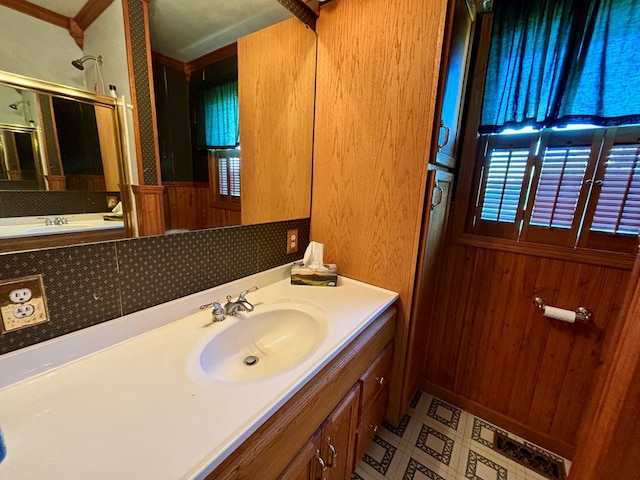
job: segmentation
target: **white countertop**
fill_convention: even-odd
[[[55,215],[50,215],[38,217],[10,217],[0,219],[0,239],[71,233],[99,230],[124,229],[124,220],[104,220],[103,213],[91,213],[89,214]],[[45,219],[49,219],[53,222],[58,217],[67,219],[68,223],[59,225],[45,225]]]
[[[291,286],[288,277],[289,266],[284,266],[152,308],[32,347],[0,357],[0,420],[8,455],[0,465],[0,478],[9,480],[46,479],[84,480],[115,479],[202,479],[304,385],[316,373],[327,364],[379,314],[398,298],[396,293],[340,277],[338,287]],[[210,321],[211,310],[197,311],[198,306],[258,284],[261,289],[248,295],[257,312],[266,304],[282,301],[306,302],[323,311],[328,320],[328,333],[320,348],[298,365],[275,377],[241,383],[204,383],[188,373],[194,350],[198,345],[237,322],[251,320],[231,318],[215,324]],[[39,375],[10,384],[35,372]]]

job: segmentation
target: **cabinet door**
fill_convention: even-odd
[[[314,436],[308,441],[278,478],[278,480],[317,480],[322,478],[323,471],[321,467],[324,465],[324,461],[320,458],[321,452],[321,445],[322,431],[318,430]]]
[[[434,296],[436,288],[438,263],[445,236],[445,230],[448,216],[454,177],[452,174],[441,168],[431,166],[428,177],[428,191],[431,198],[431,205],[425,205],[424,227],[421,235],[416,288],[417,292],[414,302],[407,348],[407,356],[401,400],[404,409],[408,406],[420,383],[422,377],[426,355],[424,350],[427,340],[432,305],[438,300]]]
[[[438,150],[436,158],[437,164],[449,167],[455,167],[459,138],[459,130],[466,77],[470,42],[472,27],[472,19],[470,11],[465,0],[449,0],[449,17],[447,21],[448,40],[447,51],[442,68],[447,70],[444,79],[444,85],[440,85],[439,89],[442,100],[441,113],[441,125],[438,134]]]
[[[352,473],[355,469],[355,449],[356,433],[360,395],[359,385],[355,385],[353,389],[348,393],[324,423],[322,429],[322,445],[323,457],[327,467],[322,478],[328,480],[342,480],[350,478]]]

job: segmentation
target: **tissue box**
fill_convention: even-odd
[[[335,264],[325,264],[324,266],[330,270],[326,271],[322,271],[309,268],[304,266],[302,262],[296,262],[292,265],[291,274],[291,285],[298,285],[321,286],[337,286],[337,268]]]

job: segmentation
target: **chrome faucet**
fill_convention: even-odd
[[[56,225],[63,225],[68,223],[68,221],[66,217],[56,217],[53,222]]]
[[[227,301],[223,307],[219,302],[212,302],[212,303],[200,306],[200,309],[205,309],[211,306],[213,307],[212,314],[213,322],[219,322],[224,320],[227,315],[232,316],[236,315],[237,312],[251,312],[254,310],[254,306],[246,299],[246,295],[251,292],[255,291],[259,288],[255,286],[247,290],[242,291],[239,295],[237,301],[232,301],[232,296],[230,295],[226,296]]]
[[[232,301],[232,297],[230,295],[226,297],[227,302],[224,306],[225,314],[233,316],[239,311],[244,311],[251,312],[254,310],[254,306],[245,298],[248,293],[255,291],[259,288],[255,286],[251,288],[240,293],[236,302]]]
[[[53,221],[50,218],[46,217],[37,217],[37,219],[44,220],[45,220],[45,226],[49,226],[53,225]]]

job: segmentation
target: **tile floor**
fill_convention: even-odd
[[[569,461],[536,446],[483,420],[425,393],[418,392],[408,412],[397,427],[385,423],[353,475],[351,480],[381,480],[385,479],[400,480],[460,480],[464,479],[479,480],[548,480],[542,476],[504,456],[492,449],[494,431],[498,431],[535,449],[543,451],[556,460],[564,462],[567,474],[570,466]]]

